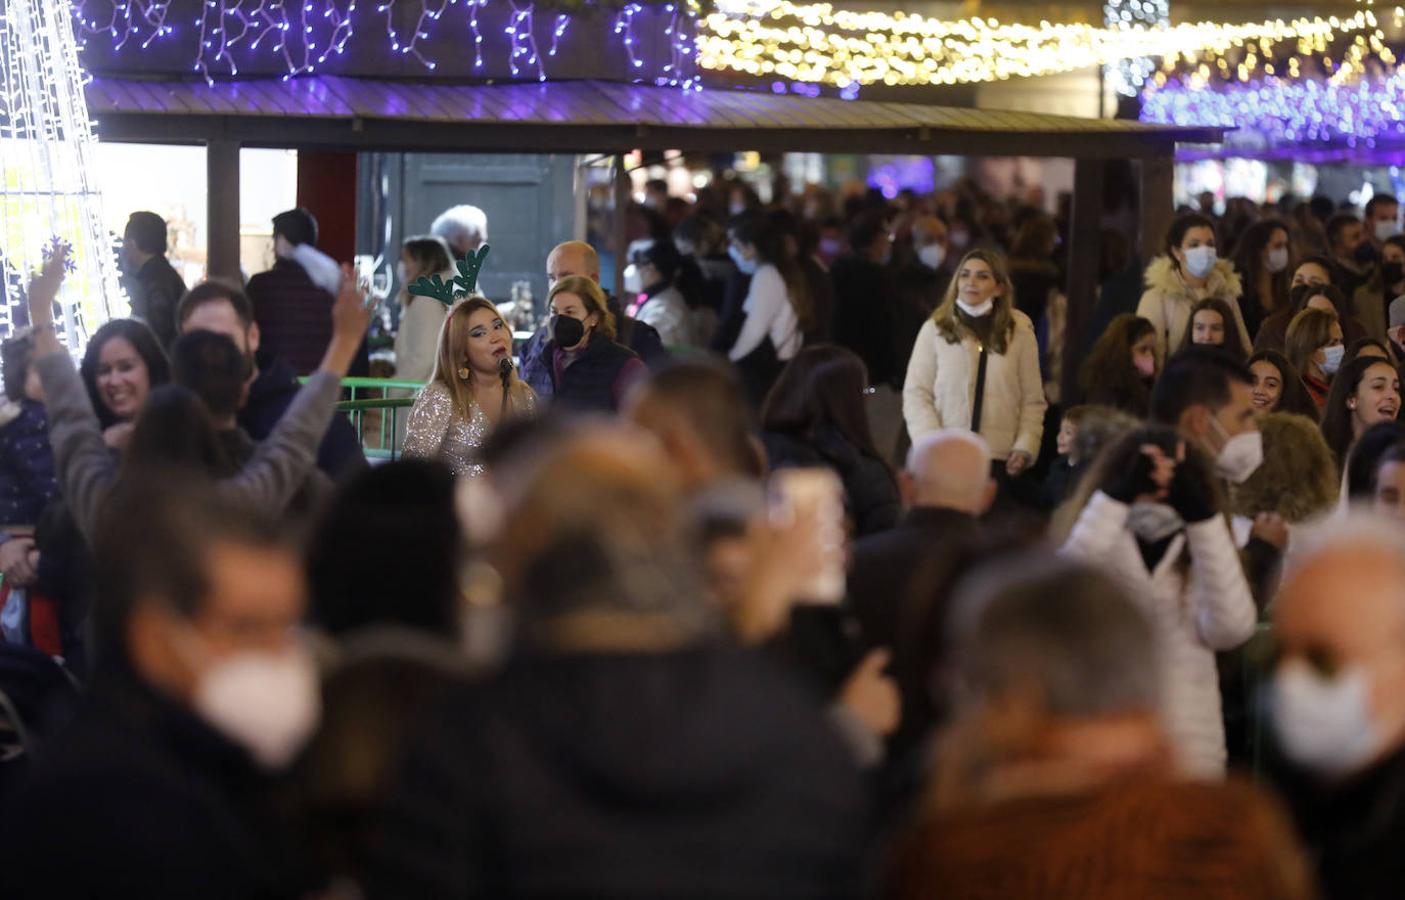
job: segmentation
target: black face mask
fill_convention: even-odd
[[[1405,279],[1405,263],[1397,262],[1382,262],[1382,269],[1383,282],[1387,287],[1395,285]]]
[[[582,342],[585,334],[584,324],[580,320],[564,315],[557,315],[552,318],[551,326],[553,339],[557,346],[566,349],[572,349]]]
[[[1374,262],[1376,258],[1376,252],[1374,246],[1368,241],[1363,241],[1355,250],[1353,256],[1357,262],[1366,263]]]

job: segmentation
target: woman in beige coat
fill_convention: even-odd
[[[1168,353],[1180,347],[1192,309],[1199,300],[1214,298],[1224,301],[1231,308],[1243,347],[1253,346],[1237,301],[1242,292],[1241,279],[1230,261],[1216,256],[1214,226],[1210,219],[1200,214],[1186,214],[1177,218],[1169,228],[1165,243],[1165,254],[1152,261],[1145,273],[1146,289],[1135,314],[1152,322],[1156,330],[1158,359],[1163,363]]]
[[[1003,257],[991,251],[973,250],[962,259],[941,303],[920,330],[908,366],[903,392],[903,413],[913,442],[940,428],[965,428],[979,433],[988,443],[992,457],[1011,478],[1032,465],[1039,452],[1046,406],[1041,377],[1035,331],[1028,317],[1013,307],[1013,290]]]

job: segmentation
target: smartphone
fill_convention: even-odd
[[[771,475],[769,483],[770,513],[777,522],[789,522],[798,517],[812,517],[818,527],[818,537],[822,546],[822,562],[798,602],[823,605],[839,605],[844,598],[846,586],[844,543],[845,539],[845,510],[843,485],[837,474],[830,468],[782,468]]]

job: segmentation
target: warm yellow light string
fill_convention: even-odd
[[[1292,42],[1297,53],[1322,53],[1335,41],[1354,32],[1357,36],[1334,77],[1359,66],[1366,53],[1387,54],[1373,11],[1366,7],[1350,17],[1279,19],[1251,24],[1187,23],[1165,28],[1105,28],[1088,24],[1011,24],[978,17],[960,20],[941,20],[916,14],[841,10],[828,3],[796,3],[789,0],[719,0],[713,13],[702,18],[697,39],[699,66],[708,70],[846,87],[881,83],[892,85],[970,83],[1067,72],[1135,57],[1159,57],[1169,64],[1215,58],[1245,48],[1256,49],[1268,61],[1276,44]],[[1253,71],[1258,57],[1253,54],[1240,64]]]

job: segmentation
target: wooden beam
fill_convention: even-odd
[[[207,227],[207,274],[230,279],[242,284],[240,264],[240,143],[234,140],[216,138],[206,143],[208,188]]]
[[[1066,407],[1079,401],[1078,371],[1082,362],[1079,353],[1086,344],[1084,337],[1096,301],[1101,254],[1101,231],[1103,200],[1103,161],[1090,159],[1076,159],[1068,252],[1067,314],[1064,338],[1061,403]]]
[[[1161,157],[1141,160],[1139,167],[1140,221],[1138,248],[1143,266],[1161,253],[1165,235],[1174,216],[1174,158],[1169,154]]]

